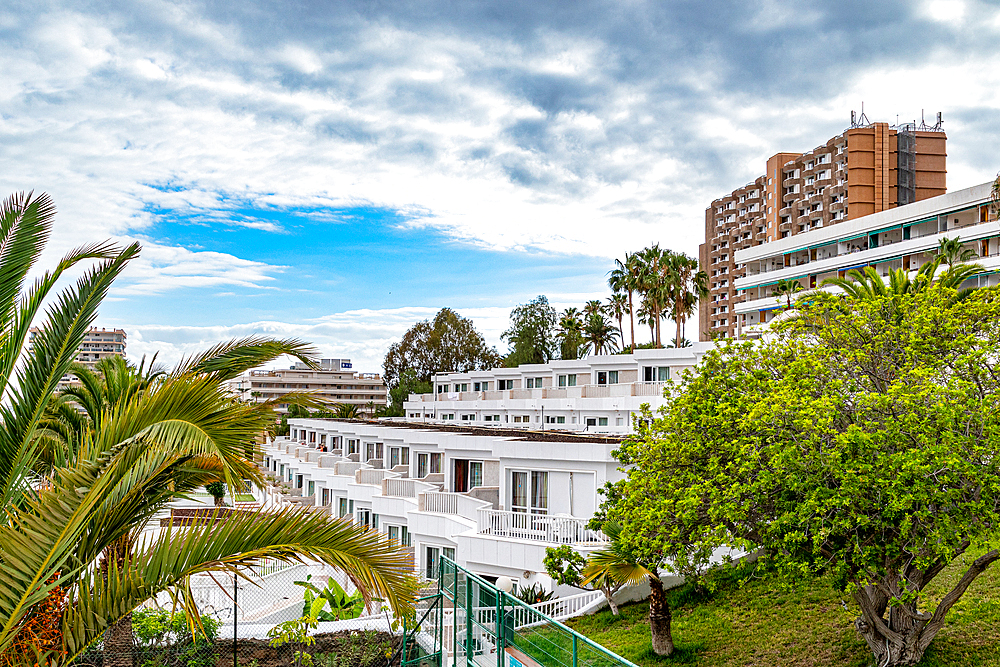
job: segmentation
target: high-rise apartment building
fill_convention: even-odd
[[[108,330],[103,328],[99,329],[95,327],[90,329],[86,332],[77,352],[76,361],[92,370],[101,359],[114,356],[125,357],[126,339],[125,330],[117,329]],[[29,347],[41,330],[33,326],[29,331]]]
[[[386,406],[388,397],[386,385],[380,375],[369,373],[355,373],[350,359],[322,359],[319,368],[314,370],[299,362],[288,369],[260,370],[252,371],[230,382],[231,388],[245,398],[252,400],[265,400],[279,398],[290,392],[301,392],[313,394],[318,400],[331,404],[344,404],[357,405],[362,413],[373,414],[375,410]],[[278,405],[278,411],[285,412],[287,405]]]
[[[699,247],[699,260],[709,276],[710,295],[699,307],[699,340],[736,336],[746,314],[737,315],[733,308],[745,298],[735,290],[735,280],[746,276],[746,267],[734,260],[737,251],[946,193],[946,138],[939,113],[936,124],[915,123],[893,126],[883,123],[870,123],[863,113],[859,119],[853,115],[850,128],[807,153],[778,153],[767,160],[765,175],[714,201],[705,211],[705,243]]]

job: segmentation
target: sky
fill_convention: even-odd
[[[694,255],[703,239],[705,207],[714,199],[756,178],[776,151],[807,151],[847,128],[852,109],[892,124],[942,114],[948,137],[948,187],[956,190],[993,179],[1000,168],[1000,4],[967,0],[836,2],[444,1],[231,2],[6,0],[0,8],[0,196],[24,189],[50,193],[59,211],[44,262],[94,240],[139,241],[143,247],[102,306],[97,326],[125,328],[131,358],[156,352],[168,363],[225,339],[257,333],[313,342],[324,357],[351,357],[358,371],[379,372],[386,348],[414,323],[450,306],[469,318],[500,351],[510,309],[542,293],[559,309],[608,295],[606,279],[615,259],[652,243]]]

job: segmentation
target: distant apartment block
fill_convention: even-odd
[[[713,345],[697,342],[689,348],[639,349],[633,354],[593,355],[577,360],[554,360],[546,364],[525,364],[517,367],[435,375],[432,379],[433,392],[424,394],[411,394],[404,403],[405,420],[412,422],[493,428],[616,434],[628,434],[632,429],[634,416],[645,402],[655,409],[664,402],[663,392],[669,382],[678,378],[684,370],[693,368]]]
[[[738,320],[737,336],[755,337],[781,312],[785,301],[772,295],[774,283],[780,280],[796,281],[806,290],[818,288],[826,278],[844,277],[849,270],[872,266],[882,277],[888,277],[890,270],[901,269],[914,272],[934,257],[942,238],[960,239],[964,247],[975,252],[985,272],[964,283],[966,287],[1000,285],[1000,226],[991,199],[992,181],[976,186],[849,220],[829,227],[821,227],[736,251],[734,260],[742,267],[742,275],[734,280],[735,297],[731,317]]]
[[[78,349],[76,361],[92,370],[101,359],[114,356],[125,357],[126,335],[125,330],[117,329],[108,330],[103,328],[92,328],[86,332]],[[33,342],[35,337],[40,333],[40,329],[33,327],[29,330],[29,348]]]
[[[946,190],[946,135],[942,129],[940,113],[934,125],[912,123],[895,126],[852,116],[851,128],[806,153],[778,153],[767,160],[765,174],[713,202],[705,211],[705,242],[699,249],[700,262],[709,275],[710,296],[699,307],[699,340],[737,336],[741,326],[749,323],[743,319],[745,309],[736,307],[745,299],[735,283],[748,275],[745,264],[737,259],[737,252],[945,194]]]
[[[268,400],[281,397],[290,392],[307,392],[328,403],[358,405],[360,412],[369,413],[387,405],[387,388],[380,375],[369,373],[355,373],[350,359],[322,359],[318,371],[298,362],[289,369],[251,371],[232,383],[233,389],[249,400]],[[287,411],[287,405],[279,405],[279,411]]]

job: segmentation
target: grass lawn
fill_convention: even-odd
[[[255,502],[255,497],[251,494],[239,493],[234,496],[234,502]]]
[[[872,666],[872,656],[852,625],[858,613],[851,599],[836,592],[825,577],[793,587],[773,574],[740,585],[734,583],[720,586],[711,599],[684,603],[680,592],[672,592],[673,635],[678,651],[669,658],[660,658],[651,652],[647,619],[648,607],[644,602],[626,605],[617,619],[608,611],[571,620],[567,625],[642,667],[657,665],[682,664],[716,667],[777,666],[800,667],[825,665]],[[980,576],[950,612],[943,630],[938,634],[920,665],[927,667],[1000,667],[1000,568],[995,565]],[[944,571],[927,589],[934,603],[957,581],[963,568],[957,562]]]

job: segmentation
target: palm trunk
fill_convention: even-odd
[[[634,320],[633,295],[632,290],[628,290],[629,304],[629,316],[630,322],[631,344],[630,352],[635,353],[635,343]]]
[[[662,318],[662,314],[658,306],[655,313],[655,348],[662,348],[661,323]]]
[[[651,642],[654,653],[660,656],[669,656],[675,651],[671,633],[671,614],[663,586],[658,574],[654,574],[649,580],[651,591],[649,601],[649,620],[651,636]]]
[[[103,667],[133,667],[133,647],[132,614],[129,612],[109,626],[103,637]],[[125,536],[105,549],[102,566],[104,577],[108,576],[113,569],[120,574],[125,565],[126,557],[130,550],[131,546],[129,538]]]
[[[603,593],[610,609],[615,617],[619,615],[619,610],[618,606],[614,601],[613,597],[616,591],[608,587],[602,587],[601,590]]]
[[[679,311],[679,307],[675,307],[675,324],[676,328],[675,341],[675,348],[682,348],[682,343],[681,343],[683,334],[682,329],[682,318]]]

